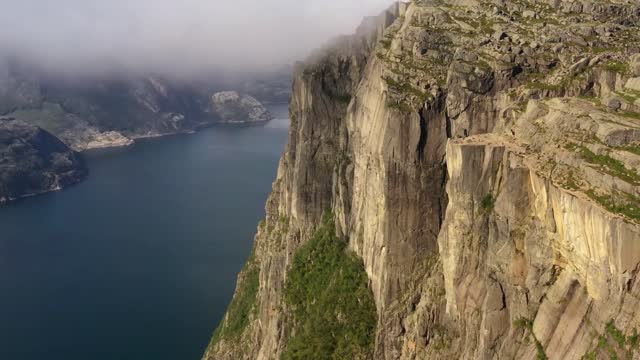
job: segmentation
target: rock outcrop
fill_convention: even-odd
[[[242,95],[234,91],[227,91],[213,94],[212,99],[212,106],[213,110],[220,118],[223,123],[256,123],[270,121],[273,117],[269,112],[257,99],[245,94]]]
[[[83,160],[56,137],[41,129],[17,120],[8,118],[0,118],[0,204],[15,200],[24,197],[57,190],[80,181],[86,176],[87,172]]]
[[[288,351],[289,341],[303,330],[292,318],[302,304],[291,304],[289,272],[299,252],[313,238],[326,210],[334,214],[336,233],[362,261],[376,309],[377,327],[371,353],[361,358],[390,359],[565,359],[636,358],[640,356],[640,316],[636,311],[640,295],[640,94],[635,88],[640,72],[640,5],[630,1],[417,1],[397,4],[378,17],[367,19],[354,36],[337,40],[331,47],[320,50],[294,71],[290,135],[266,209],[268,215],[258,229],[251,264],[240,274],[234,302],[248,308],[238,322],[236,312],[227,313],[220,327],[239,323],[234,332],[215,336],[203,359],[298,359]],[[339,349],[322,347],[326,334],[318,334],[318,343],[308,343],[314,350],[336,354]],[[248,292],[249,277],[255,279],[255,291]],[[358,320],[339,313],[345,322]]]

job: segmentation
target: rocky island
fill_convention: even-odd
[[[292,122],[287,146],[266,207],[266,219],[258,226],[253,254],[239,276],[234,296],[202,359],[575,359],[638,358],[640,354],[640,275],[640,4],[635,1],[533,1],[415,0],[410,3],[398,3],[378,17],[368,18],[353,36],[339,38],[295,68],[290,114]]]

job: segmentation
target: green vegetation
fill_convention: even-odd
[[[630,90],[628,90],[624,92],[615,91],[615,95],[616,94],[621,97],[627,102],[631,104],[632,104],[637,100],[640,98],[640,91]]]
[[[592,188],[585,193],[592,199],[609,211],[615,213],[625,216],[636,221],[640,221],[640,198],[636,197],[633,195],[626,193],[616,194],[619,196],[613,196],[609,194],[602,195],[596,193]]]
[[[636,349],[640,348],[640,344],[639,340],[640,340],[638,332],[636,328],[633,328],[632,333],[632,335],[628,336],[627,339],[627,343],[631,348]]]
[[[403,101],[398,101],[400,102],[387,102],[387,105],[391,108],[393,108],[405,113],[410,113],[414,111],[414,109],[408,104]]]
[[[429,95],[425,92],[415,88],[407,83],[401,83],[397,81],[390,77],[383,77],[383,79],[391,89],[401,93],[407,93],[412,94],[421,99],[426,99]]]
[[[638,341],[638,334],[637,329],[634,328],[631,335],[627,337],[621,330],[616,327],[612,318],[605,324],[605,333],[599,336],[596,348],[592,351],[585,353],[582,358],[584,360],[590,360],[599,359],[598,355],[604,351],[608,354],[610,359],[618,359],[622,358],[627,359],[632,359],[640,349]]]
[[[343,104],[349,104],[352,98],[352,96],[347,94],[348,95],[334,95],[330,96],[336,101]]]
[[[623,347],[625,345],[626,339],[626,338],[622,332],[615,325],[613,321],[614,320],[609,320],[606,325],[606,332],[617,342],[619,346]]]
[[[570,170],[568,173],[566,178],[563,184],[563,187],[570,190],[579,190],[580,188],[580,184],[576,181],[575,176],[574,170]]]
[[[629,65],[625,63],[617,61],[611,61],[605,64],[605,70],[613,72],[623,74],[627,73],[629,69]]]
[[[489,35],[493,33],[493,27],[495,23],[495,20],[489,17],[483,15],[480,19],[475,19],[477,18],[460,15],[455,16],[450,14],[451,18],[457,21],[465,23],[475,30],[477,33]]]
[[[495,205],[495,200],[492,194],[488,193],[482,198],[481,203],[481,207],[486,211],[492,211]]]
[[[279,222],[284,232],[288,231],[290,223],[289,217],[280,215],[282,216],[279,217]]]
[[[537,360],[548,360],[548,357],[545,352],[544,347],[536,337],[533,331],[533,320],[525,318],[521,318],[514,321],[514,326],[517,328],[522,328],[528,331],[531,336],[533,337],[535,344],[537,352],[537,357],[536,355]]]
[[[567,150],[575,151],[579,153],[584,160],[591,164],[596,165],[599,171],[621,179],[633,185],[640,185],[640,174],[634,169],[629,169],[625,167],[624,163],[607,155],[597,155],[589,149],[584,146],[571,143],[566,146]],[[640,221],[640,198],[624,192],[604,193],[598,192],[592,188],[585,192],[590,198],[612,213],[615,213],[636,221]],[[571,177],[567,180],[566,187],[574,190],[578,190],[577,184],[572,178],[572,173]],[[627,151],[638,154],[640,150],[637,146],[620,147],[618,149]]]
[[[485,16],[483,16],[480,20],[478,24],[475,26],[479,31],[481,33],[489,35],[493,33],[494,29],[493,28],[495,21],[492,19]]]
[[[514,321],[514,326],[517,328],[524,328],[530,330],[531,330],[533,326],[533,320],[525,318],[520,318]]]
[[[596,46],[592,46],[588,49],[595,55],[599,54],[612,50],[611,48],[607,47]]]
[[[38,126],[54,134],[59,134],[75,126],[74,120],[70,120],[65,116],[65,112],[60,104],[54,103],[44,102],[40,109],[31,109],[19,110],[8,115],[10,116],[22,120],[35,126]]]
[[[576,82],[584,81],[586,79],[584,74],[569,75],[563,76],[556,84],[552,84],[545,82],[545,77],[550,74],[540,73],[535,73],[530,75],[530,81],[527,82],[526,86],[531,89],[545,90],[550,91],[560,91],[569,87]]]
[[[620,113],[622,116],[634,119],[640,120],[640,113],[636,112],[626,111],[627,112],[622,112]]]
[[[563,87],[561,85],[544,83],[545,82],[538,82],[532,81],[527,83],[527,87],[534,89],[552,91],[557,91],[562,90]]]
[[[338,359],[371,358],[377,319],[375,307],[362,261],[346,251],[346,242],[336,237],[333,216],[325,213],[322,223],[310,240],[298,250],[294,257],[285,287],[285,301],[291,310],[293,333],[282,356],[283,360],[306,359]]]
[[[256,303],[256,298],[259,286],[259,267],[252,254],[241,274],[233,300],[229,306],[225,317],[214,333],[210,345],[211,346],[215,344],[222,339],[236,338],[241,335],[249,323],[252,315],[256,315],[257,310]]]
[[[617,177],[633,185],[640,185],[640,176],[636,169],[627,169],[622,162],[613,158],[608,155],[597,155],[585,146],[574,144],[569,144],[565,147],[569,150],[577,151],[586,162],[598,166],[599,170],[612,176]]]

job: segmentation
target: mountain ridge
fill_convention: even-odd
[[[0,63],[0,114],[22,120],[47,130],[78,151],[94,148],[131,145],[136,138],[153,137],[181,133],[187,133],[225,121],[217,112],[223,110],[214,106],[213,98],[216,93],[236,87],[251,92],[251,82],[242,80],[234,81],[220,80],[219,84],[209,84],[193,81],[171,79],[156,75],[96,75],[92,77],[74,78],[69,75],[49,74],[16,60]],[[281,97],[282,74],[265,74],[254,92],[262,94],[273,84],[274,96],[264,98],[274,102]],[[240,106],[234,106],[235,121],[252,121],[250,110]],[[264,113],[263,121],[269,118],[266,109],[259,103],[252,107]],[[246,93],[242,93],[242,99],[251,98]]]

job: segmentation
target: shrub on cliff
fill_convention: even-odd
[[[346,250],[346,242],[336,237],[333,217],[327,214],[312,238],[296,252],[288,277],[285,290],[285,300],[292,312],[293,333],[282,356],[284,360],[305,359],[352,359],[371,358],[372,354],[377,316],[372,294],[368,286],[368,279],[361,260]]]

